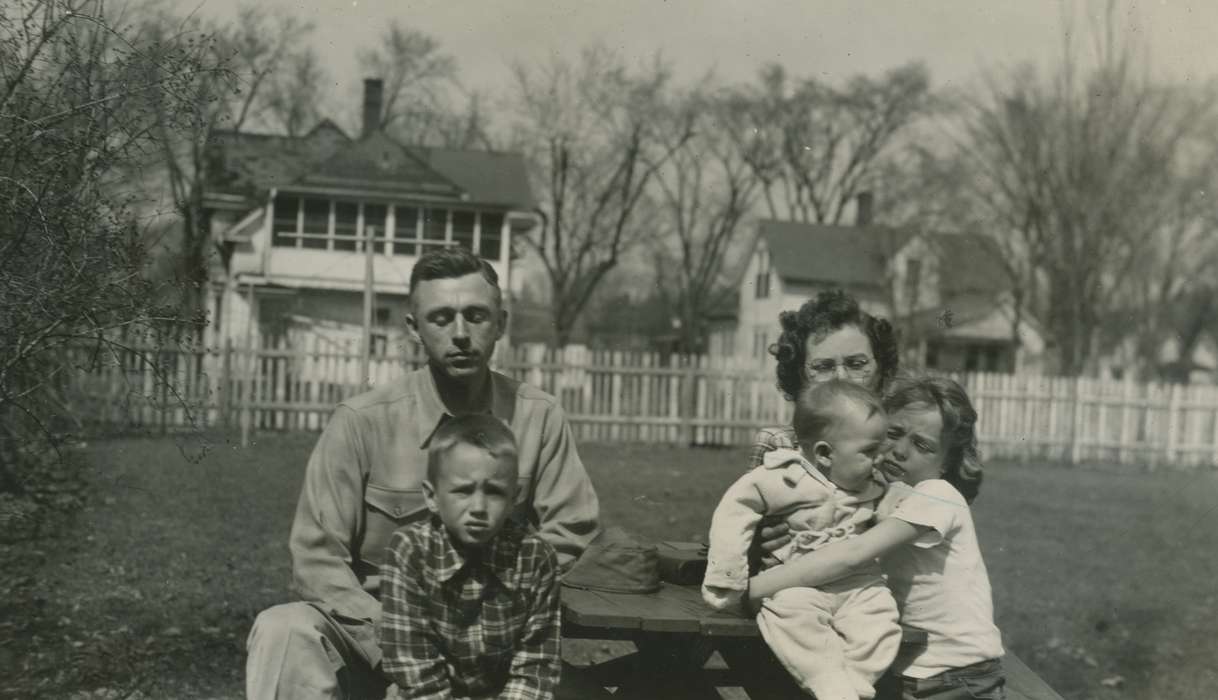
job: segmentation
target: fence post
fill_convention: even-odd
[[[1076,376],[1073,382],[1072,401],[1072,424],[1070,443],[1070,463],[1075,466],[1081,461],[1081,452],[1083,404],[1082,387],[1083,377]]]
[[[1209,396],[1209,403],[1214,406],[1213,415],[1213,428],[1211,433],[1212,447],[1211,466],[1218,467],[1218,393],[1215,392],[1213,387],[1207,387],[1206,391]]]
[[[1176,452],[1179,441],[1179,422],[1178,415],[1180,411],[1180,384],[1172,383],[1169,387],[1165,460],[1168,467],[1176,463]]]
[[[231,386],[230,382],[232,366],[232,339],[226,337],[224,343],[221,359],[220,375],[216,384],[217,388],[218,420],[221,430],[227,430],[230,426],[231,398]]]
[[[679,409],[679,416],[682,420],[681,427],[681,439],[685,446],[692,446],[695,440],[696,398],[696,375],[693,365],[693,357],[689,355],[683,355],[680,360],[683,371],[681,375],[681,389]]]

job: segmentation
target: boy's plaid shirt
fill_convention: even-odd
[[[556,552],[551,545],[512,520],[482,552],[457,550],[438,517],[400,528],[391,539],[382,572],[381,597],[383,612],[378,631],[385,673],[398,687],[401,698],[441,698],[491,695],[512,700],[552,698],[560,676],[560,595]]]
[[[797,440],[792,427],[788,426],[778,427],[762,428],[754,436],[749,452],[749,469],[758,467],[762,465],[766,453],[778,449],[798,449]]]

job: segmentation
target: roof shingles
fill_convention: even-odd
[[[535,206],[523,158],[515,153],[404,146],[381,132],[364,139],[352,140],[331,124],[331,128],[318,128],[301,137],[295,137],[220,131],[208,145],[210,161],[209,187],[214,191],[250,196],[252,205],[269,188],[303,187],[368,192],[393,197],[407,197],[411,195],[447,196],[474,204],[530,209]]]

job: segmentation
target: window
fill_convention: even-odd
[[[391,309],[387,307],[378,307],[375,309],[374,322],[376,326],[387,326],[390,324],[391,314]]]
[[[370,355],[374,357],[386,357],[388,353],[389,344],[387,335],[382,333],[370,333]]]
[[[456,244],[464,247],[471,251],[475,250],[474,240],[475,232],[475,223],[476,217],[474,212],[470,211],[452,211],[451,215],[452,219],[452,241]]]
[[[363,247],[358,245],[359,240],[357,231],[359,207],[357,203],[340,201],[335,203],[334,208],[335,217],[334,224],[334,233],[333,250],[355,251]]]
[[[352,252],[364,250],[364,244],[370,237],[374,253],[417,256],[430,248],[454,244],[463,246],[487,259],[498,260],[503,252],[505,216],[502,212],[482,213],[471,209],[457,210],[435,207],[394,206],[391,222],[389,205],[346,200],[334,200],[285,195],[278,196],[273,204],[272,245],[279,247],[301,247],[310,249]]]
[[[753,356],[759,358],[764,357],[767,351],[768,343],[767,332],[760,330],[754,330],[754,339]]]
[[[364,236],[373,236],[373,251],[381,255],[385,251],[387,232],[387,206],[379,204],[365,204],[363,221],[364,231]]]
[[[762,248],[758,252],[756,259],[757,270],[754,281],[755,291],[755,298],[761,299],[770,297],[770,263],[767,249]]]
[[[428,208],[423,210],[422,246],[434,245],[436,244],[443,245],[446,241],[447,220],[448,210]]]
[[[311,199],[305,199],[303,203],[303,224],[301,236],[301,244],[303,248],[320,249],[327,249],[328,245],[331,203],[329,200]]]
[[[492,260],[499,260],[502,252],[502,247],[504,216],[498,213],[482,213],[480,217],[479,243],[478,250],[480,256],[485,259]]]
[[[394,245],[394,255],[419,255],[417,242],[419,236],[418,227],[419,216],[417,208],[397,206],[395,210]]]
[[[971,345],[966,347],[966,353],[964,367],[964,371],[969,372],[975,372],[982,369],[980,365],[981,357],[981,349],[975,345]]]
[[[273,203],[273,225],[272,245],[278,247],[296,247],[299,239],[298,217],[300,206],[300,200],[296,197],[277,197]]]
[[[915,258],[911,258],[906,261],[905,280],[905,303],[908,310],[912,311],[918,308],[918,301],[919,291],[921,287],[921,261]]]

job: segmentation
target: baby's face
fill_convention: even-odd
[[[887,418],[882,412],[868,413],[867,407],[856,405],[848,405],[845,413],[831,432],[829,441],[833,456],[829,476],[830,480],[843,490],[856,491],[864,487],[872,477],[872,473],[882,452],[882,446],[887,427]]]

